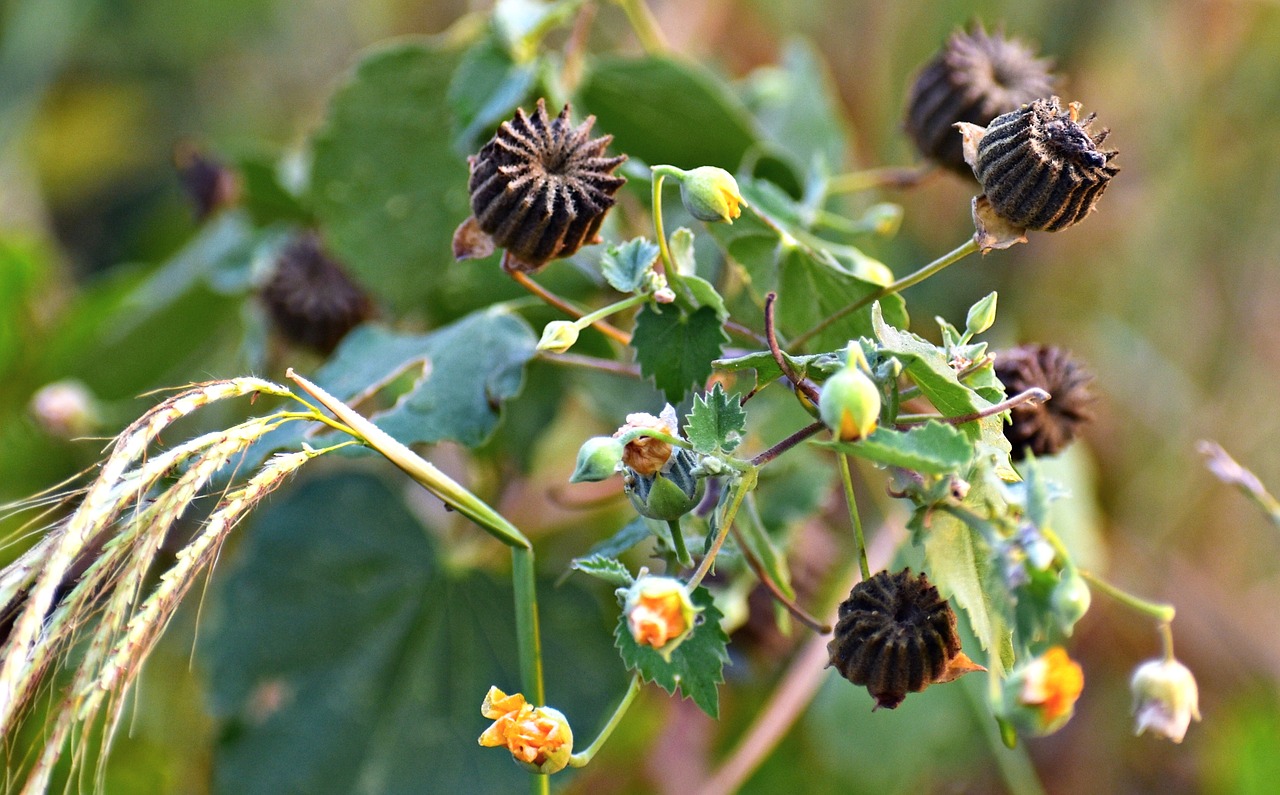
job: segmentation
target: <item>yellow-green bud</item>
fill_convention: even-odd
[[[865,437],[876,429],[881,408],[881,396],[876,383],[856,365],[849,365],[831,376],[823,385],[819,401],[819,416],[840,441],[855,441]]]
[[[967,314],[966,329],[971,336],[979,334],[990,328],[995,320],[997,304],[997,292],[991,292],[972,306]]]
[[[1054,617],[1065,634],[1070,635],[1074,626],[1087,612],[1091,603],[1091,592],[1085,580],[1074,570],[1064,570],[1059,581],[1052,592],[1051,600]]]
[[[570,483],[603,481],[615,474],[621,462],[623,453],[623,445],[617,438],[601,436],[588,439],[582,445],[578,453],[575,471],[569,479]]]
[[[569,350],[576,342],[579,336],[579,330],[574,322],[568,321],[552,321],[545,326],[540,340],[537,345],[537,350],[555,353],[563,353]]]
[[[637,512],[648,518],[664,521],[675,520],[692,510],[700,502],[705,490],[705,481],[693,472],[698,457],[686,450],[676,448],[666,466],[654,474],[643,474],[629,467],[625,470],[624,489]]]
[[[629,632],[638,645],[651,647],[669,661],[671,653],[693,632],[699,610],[693,603],[687,585],[671,577],[645,575],[636,580],[630,588],[617,591],[624,601],[623,611],[626,618]]]
[[[730,223],[741,215],[741,207],[747,204],[741,195],[735,178],[722,168],[706,166],[678,173],[682,201],[686,209],[697,219],[708,222],[722,221]]]

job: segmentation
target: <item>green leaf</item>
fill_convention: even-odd
[[[685,432],[695,451],[706,454],[719,452],[730,453],[741,443],[746,423],[746,412],[742,409],[739,394],[725,395],[721,384],[716,383],[711,392],[695,396],[692,412],[688,415]]]
[[[702,609],[701,621],[694,629],[693,633],[672,652],[670,661],[663,660],[662,656],[651,647],[638,645],[630,633],[625,614],[621,615],[615,631],[615,645],[619,650],[627,670],[636,670],[644,681],[656,683],[669,694],[673,694],[678,686],[683,697],[690,698],[707,714],[714,719],[719,717],[718,684],[724,681],[722,668],[729,659],[726,647],[728,638],[719,625],[723,616],[707,589],[700,587],[692,591],[692,602]]]
[[[304,204],[302,199],[282,185],[279,163],[264,157],[245,156],[237,160],[237,167],[244,187],[242,203],[256,225],[261,226],[282,221],[294,224],[306,224],[313,223],[311,211]]]
[[[464,52],[448,86],[447,100],[452,113],[454,148],[456,154],[463,157],[478,150],[489,129],[514,115],[514,110],[526,98],[536,79],[536,62],[516,64],[507,48],[497,35],[490,33]],[[555,114],[559,109],[548,108],[548,112]]]
[[[571,568],[618,586],[628,586],[633,583],[634,579],[629,570],[624,564],[614,558],[597,554],[584,558],[575,558],[571,563]]]
[[[609,246],[601,260],[601,266],[604,277],[615,290],[625,293],[634,293],[644,284],[646,276],[661,252],[658,246],[644,238],[635,238],[617,246]]]
[[[805,333],[838,311],[869,296],[892,278],[885,267],[852,247],[818,240],[770,206],[788,201],[761,186],[766,184],[742,179],[740,186],[751,205],[734,224],[712,224],[707,228],[726,253],[744,268],[753,294],[762,303],[766,292],[777,291],[776,316],[779,328],[787,337]],[[867,306],[833,323],[808,342],[807,348],[830,351],[844,347],[850,339],[872,335],[871,306]],[[894,295],[880,301],[893,322],[904,325],[908,322],[902,297]]]
[[[590,72],[580,94],[583,105],[599,118],[601,131],[614,135],[616,149],[651,165],[668,164],[687,169],[709,165],[734,170],[758,139],[749,112],[721,80],[697,65],[660,56],[636,58],[602,57]]]
[[[712,365],[717,369],[735,372],[750,369],[755,370],[757,375],[756,384],[758,388],[780,378],[783,374],[770,351],[760,351],[736,357],[715,360]],[[783,351],[784,358],[801,377],[807,375],[811,368],[825,372],[831,372],[843,365],[841,361],[835,354],[827,353],[792,356]]]
[[[748,101],[768,142],[789,154],[798,172],[803,173],[816,165],[827,174],[843,169],[849,136],[834,83],[820,56],[810,42],[794,38],[786,44],[780,65],[756,69],[748,79]]]
[[[617,557],[653,535],[650,522],[644,517],[637,516],[608,538],[594,545],[589,549],[586,557],[596,556]]]
[[[920,426],[904,431],[881,427],[865,439],[855,442],[817,442],[816,444],[852,454],[881,464],[903,468],[926,474],[941,475],[952,473],[965,476],[973,458],[973,444],[964,433],[949,425],[932,420]]]
[[[795,594],[791,582],[789,569],[785,555],[773,541],[766,529],[756,506],[755,492],[746,495],[743,507],[735,519],[735,524],[744,547],[760,564],[764,572],[777,586],[782,593],[789,598],[794,598]]]
[[[351,78],[333,97],[324,123],[313,139],[312,201],[332,249],[362,283],[392,305],[402,308],[421,302],[440,288],[441,273],[453,265],[451,239],[453,231],[469,214],[467,162],[451,146],[452,115],[446,92],[460,55],[430,42],[413,42],[375,51],[362,61]]]
[[[696,268],[694,249],[694,234],[686,228],[680,227],[669,238],[669,251],[675,263],[677,274],[667,274],[669,285],[676,295],[676,301],[687,310],[693,311],[704,306],[712,307],[722,321],[728,317],[728,312],[723,299],[711,283],[695,274]]]
[[[711,362],[719,356],[721,348],[728,340],[715,310],[706,306],[688,315],[670,304],[662,311],[647,303],[638,315],[632,341],[643,376],[650,377],[671,403],[678,403],[692,386],[701,385],[712,372]]]
[[[512,693],[520,689],[510,581],[464,570],[440,560],[433,540],[439,533],[424,526],[403,501],[403,488],[372,476],[347,474],[307,481],[273,501],[247,530],[230,576],[214,595],[198,649],[208,658],[211,703],[223,726],[214,769],[214,791],[244,795],[283,793],[422,792],[424,787],[440,792],[509,792],[528,787],[528,774],[511,763],[505,750],[478,747],[476,739],[489,722],[478,711],[490,684]],[[573,584],[557,589],[539,587],[545,659],[548,670],[573,672],[570,687],[549,680],[549,699],[578,725],[599,726],[625,686],[608,633],[610,618],[587,591]]]

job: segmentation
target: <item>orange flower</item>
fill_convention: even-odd
[[[1019,698],[1020,703],[1038,708],[1045,726],[1054,726],[1072,715],[1075,703],[1083,689],[1083,673],[1079,664],[1071,660],[1063,648],[1054,646],[1027,666]]]
[[[637,644],[650,646],[667,657],[691,632],[697,611],[690,598],[687,588],[678,580],[668,577],[642,576],[625,594],[625,611],[629,630]]]
[[[520,693],[508,695],[496,687],[491,687],[483,701],[481,711],[483,716],[496,721],[479,737],[479,744],[488,747],[506,746],[516,761],[536,772],[547,774],[557,772],[565,767],[572,752],[573,736],[567,720],[558,710],[547,707],[532,707]]]

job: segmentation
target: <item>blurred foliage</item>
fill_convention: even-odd
[[[1178,655],[1199,673],[1205,721],[1177,748],[1130,736],[1125,679],[1132,664],[1158,649],[1147,623],[1096,603],[1072,639],[1090,677],[1077,717],[1058,735],[1026,745],[1048,791],[1265,792],[1274,777],[1274,736],[1280,721],[1280,630],[1271,606],[1280,595],[1280,538],[1252,508],[1204,472],[1193,442],[1213,437],[1270,484],[1280,483],[1280,416],[1269,403],[1280,373],[1280,225],[1280,9],[1269,3],[1210,0],[1115,2],[654,2],[653,9],[677,57],[602,57],[591,64],[575,106],[638,161],[748,168],[747,195],[775,224],[711,229],[733,256],[847,304],[892,262],[900,275],[968,236],[970,185],[941,174],[917,189],[846,200],[850,218],[883,200],[902,204],[905,221],[895,238],[859,237],[857,254],[825,261],[801,244],[773,261],[776,240],[806,226],[803,186],[810,171],[911,163],[899,121],[910,75],[954,28],[975,17],[1039,44],[1069,78],[1062,90],[1111,127],[1124,171],[1085,225],[953,268],[913,290],[914,332],[933,338],[932,315],[954,319],[991,290],[1001,294],[994,344],[1037,340],[1069,347],[1095,370],[1100,399],[1085,445],[1048,466],[1077,496],[1054,503],[1055,525],[1079,556],[1123,585],[1178,605]],[[106,437],[154,402],[143,391],[255,369],[276,378],[287,364],[324,372],[314,354],[286,349],[270,336],[252,293],[283,234],[314,221],[409,345],[428,347],[474,309],[521,294],[486,262],[453,264],[447,237],[467,212],[463,155],[520,102],[565,92],[465,16],[472,4],[389,0],[351,5],[322,0],[173,3],[11,0],[0,8],[0,498],[17,499],[68,477],[96,460],[101,443],[53,438],[30,417],[28,402],[39,386],[68,377],[83,381],[99,399]],[[359,754],[324,783],[339,790],[388,791],[451,770],[483,792],[522,778],[493,757],[469,768],[489,666],[511,665],[509,604],[494,551],[402,495],[397,484],[344,468],[300,480],[253,523],[213,579],[207,620],[191,667],[195,604],[172,627],[137,691],[134,729],[116,738],[108,792],[280,791],[300,783],[295,755]],[[1002,765],[963,687],[934,688],[868,720],[871,699],[830,675],[802,720],[744,792],[993,791]],[[576,555],[621,527],[618,510],[570,510],[553,499],[572,466],[566,446],[662,402],[647,383],[533,364],[517,397],[508,372],[483,383],[479,437],[498,429],[477,458],[443,454],[544,544],[542,575],[555,578]],[[568,779],[567,791],[678,791],[679,773],[698,774],[757,713],[779,671],[779,656],[764,649],[727,667],[721,724],[703,723],[659,698],[644,698],[592,768]],[[568,594],[544,587],[544,637],[576,642],[547,654],[572,673],[549,678],[552,700],[583,726],[596,725],[624,685],[608,636],[611,593],[575,574]],[[194,139],[239,167],[245,204],[199,227],[187,219],[170,160],[175,142]],[[296,686],[390,705],[386,724],[365,713],[300,714],[272,658],[283,645],[346,643],[358,629],[371,639],[327,670],[287,671]],[[759,501],[764,528],[787,537],[829,496],[813,452],[799,449],[768,470]],[[616,6],[600,5],[590,42],[639,53]],[[759,436],[796,428],[796,408],[780,401],[752,406]],[[590,270],[559,264],[546,281],[568,297],[593,294]],[[783,306],[783,329],[807,329],[824,308]],[[466,650],[433,648],[434,629],[449,623],[470,640]],[[467,752],[433,766],[422,751],[440,736]],[[736,315],[772,285],[751,283],[725,295]],[[614,222],[623,228],[648,195],[641,175]],[[404,362],[382,347],[366,363],[404,379]],[[385,46],[354,69],[364,46],[406,33],[434,38]],[[657,727],[694,738],[675,760]],[[416,609],[379,600],[380,589],[400,589]],[[879,493],[862,502],[900,526]],[[364,537],[341,533],[344,518],[377,530]],[[887,320],[907,324],[900,302],[888,301]],[[593,605],[584,620],[555,604]],[[527,312],[534,329],[553,316]],[[746,439],[758,450],[779,437]]]

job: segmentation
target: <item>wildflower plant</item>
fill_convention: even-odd
[[[266,287],[273,317],[289,309],[282,341],[331,352],[310,377],[288,370],[290,386],[248,376],[203,383],[166,398],[115,437],[85,485],[56,495],[68,506],[0,574],[0,608],[14,619],[0,651],[0,736],[37,727],[12,768],[27,792],[47,789],[60,757],[104,775],[107,745],[127,713],[128,691],[182,599],[214,562],[235,527],[315,457],[341,469],[374,452],[449,509],[405,585],[374,613],[345,610],[359,576],[319,578],[345,628],[281,619],[300,656],[326,649],[341,662],[357,642],[383,648],[366,627],[420,637],[376,621],[399,598],[409,624],[480,634],[504,656],[498,667],[436,664],[419,691],[477,687],[430,703],[470,702],[478,745],[507,749],[545,793],[552,773],[589,765],[648,682],[718,718],[731,632],[746,621],[749,589],[762,586],[776,605],[775,623],[825,649],[826,660],[795,656],[796,676],[817,680],[828,664],[888,710],[929,686],[986,676],[984,714],[1010,746],[1066,724],[1086,679],[1064,646],[1099,592],[1154,620],[1172,670],[1172,607],[1135,598],[1086,569],[1056,525],[1055,501],[1070,499],[1036,459],[1061,452],[1089,417],[1085,366],[1051,345],[994,353],[982,337],[997,321],[997,295],[976,296],[961,328],[939,317],[934,341],[913,331],[903,292],[970,255],[1037,240],[1027,230],[1064,230],[1098,210],[1117,152],[1098,148],[1106,134],[1053,95],[1044,61],[993,33],[958,34],[920,79],[908,117],[925,158],[948,160],[962,141],[984,197],[974,197],[975,234],[920,268],[884,264],[863,251],[896,232],[902,211],[881,202],[851,213],[850,194],[919,184],[904,168],[840,174],[846,139],[830,96],[778,106],[744,100],[730,84],[668,54],[642,2],[619,0],[646,54],[586,61],[582,56],[590,4],[561,0],[531,16],[501,2],[486,27],[392,45],[368,54],[337,93],[310,144],[310,184],[300,191],[243,180],[239,207],[221,208],[207,222],[208,284],[252,301],[251,263],[308,260],[340,286],[342,295],[283,301],[279,271]],[[574,557],[535,565],[544,532],[493,484],[526,466],[570,400],[599,418],[575,423],[577,462],[557,493],[615,499],[616,533],[600,532]],[[246,666],[255,687],[223,690],[223,709],[240,716],[239,754],[320,699],[359,689],[355,666],[326,678],[240,628],[223,629],[217,671]],[[553,651],[596,630],[586,589],[577,604],[548,586],[555,575],[615,590],[603,639],[630,683],[585,706],[573,686],[600,658]],[[793,581],[801,537],[781,515],[818,516],[826,483],[843,497],[842,554],[821,589]],[[1141,728],[1179,740],[1198,711],[1194,681],[1184,667],[1162,681],[1146,666],[1134,680]],[[426,751],[383,772],[387,789],[427,774],[451,792],[509,784],[444,760],[469,752],[436,734]],[[447,582],[447,548],[474,544],[457,525],[477,527],[509,552],[510,585]],[[288,791],[344,749],[340,732],[264,779]],[[169,426],[229,401],[251,402],[243,419],[183,442]],[[719,782],[731,789],[758,764],[773,724],[752,723]],[[1016,86],[959,85],[974,58],[1012,59]],[[327,541],[300,532],[283,562],[330,574],[359,549],[317,563],[306,550]],[[351,514],[356,521],[416,522],[390,489]],[[810,52],[774,75],[791,88],[824,84]],[[440,441],[472,451],[460,476],[431,463]],[[452,587],[487,606],[469,622],[444,612]],[[271,575],[239,570],[246,592],[272,593]],[[400,734],[441,722],[439,714],[410,714]],[[259,719],[246,710],[283,686],[293,702],[272,698]],[[554,29],[570,31],[563,53],[543,44]],[[358,771],[335,774],[333,790],[352,789]],[[906,539],[895,545],[888,527],[905,523]],[[170,535],[179,539],[172,558],[160,553]],[[799,479],[784,463],[804,459]],[[671,215],[690,223],[667,233]]]

